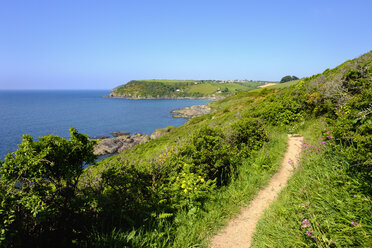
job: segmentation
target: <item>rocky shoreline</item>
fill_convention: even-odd
[[[156,139],[172,131],[176,127],[170,126],[164,128],[156,129],[151,135],[151,136],[143,134],[138,133],[131,135],[125,132],[113,132],[112,134],[113,138],[104,136],[98,138],[98,144],[95,145],[94,150],[94,154],[100,156],[111,154],[120,153],[125,150],[131,148],[136,145],[145,143],[152,139]],[[212,110],[209,106],[205,105],[193,105],[195,106],[185,107],[171,111],[173,118],[184,118],[188,119],[210,113]]]
[[[193,105],[195,106],[185,107],[171,111],[173,117],[176,118],[184,118],[188,119],[210,113],[212,112],[212,110],[209,106],[205,105]]]
[[[156,139],[172,131],[176,127],[169,126],[165,128],[157,129],[151,134],[151,136],[143,134],[138,133],[131,135],[129,133],[117,132],[112,133],[113,138],[107,137],[103,137],[98,139],[98,144],[95,145],[94,150],[94,154],[100,156],[111,154],[120,153],[125,150],[131,148],[136,145],[145,143],[152,139]]]
[[[110,154],[119,153],[134,146],[138,144],[141,144],[146,142],[151,139],[148,135],[144,135],[139,133],[132,135],[124,135],[112,138],[108,138],[100,139],[97,145],[95,145],[94,150],[94,154],[100,156]]]

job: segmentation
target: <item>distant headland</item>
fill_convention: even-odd
[[[127,83],[114,88],[107,97],[133,99],[207,99],[216,100],[240,91],[244,91],[253,89],[271,82],[263,81],[239,80],[161,80],[157,80],[133,80]]]

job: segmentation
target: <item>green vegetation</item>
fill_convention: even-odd
[[[124,85],[115,88],[111,94],[111,96],[118,97],[141,98],[165,98],[188,97],[206,97],[230,95],[240,91],[244,91],[256,88],[261,84],[260,82],[242,81],[235,81],[231,82],[208,80],[133,80]]]
[[[33,247],[40,246],[54,246],[57,238],[60,246],[68,246],[83,230],[79,229],[79,221],[83,221],[83,199],[77,195],[77,186],[78,180],[83,171],[84,163],[94,163],[93,147],[95,142],[89,140],[88,136],[80,134],[75,129],[70,128],[70,140],[52,135],[41,137],[39,141],[33,141],[32,136],[24,135],[18,151],[8,154],[5,158],[5,162],[0,165],[0,186],[1,190],[0,199],[1,232],[0,241],[2,246],[12,247],[27,246]]]
[[[326,128],[327,124],[325,119],[311,120],[304,130],[306,140],[303,144],[303,156],[300,166],[290,181],[289,185],[280,195],[278,199],[267,211],[258,224],[253,247],[371,247],[371,238],[372,222],[370,217],[372,213],[371,195],[370,186],[364,185],[369,182],[365,180],[360,175],[351,173],[352,165],[342,154],[342,150],[333,143],[334,134]],[[369,157],[364,157],[366,161]]]
[[[41,246],[48,246],[46,240],[65,240],[52,246],[101,247],[206,247],[209,239],[230,217],[238,212],[240,207],[245,206],[276,171],[286,148],[287,133],[301,133],[305,135],[303,158],[299,167],[276,203],[271,206],[259,224],[253,246],[258,247],[371,247],[371,229],[372,155],[371,112],[372,52],[323,73],[297,81],[249,91],[243,91],[210,104],[215,111],[209,114],[193,118],[181,127],[173,129],[161,137],[89,166],[80,176],[80,171],[60,169],[67,174],[54,184],[54,177],[46,177],[57,167],[41,165],[53,164],[62,156],[66,165],[81,165],[82,161],[91,161],[91,144],[81,137],[77,143],[71,137],[72,151],[82,151],[86,156],[73,163],[68,159],[73,157],[59,155],[49,146],[40,146],[26,141],[15,154],[9,154],[0,167],[1,207],[0,205],[2,246],[20,247],[31,242],[39,242]],[[60,208],[60,201],[49,207],[56,194],[58,199],[69,202],[66,208]],[[59,196],[61,187],[73,188],[68,195]],[[32,168],[32,177],[23,180],[28,167]],[[55,144],[64,147],[68,142],[56,138]],[[39,187],[39,181],[45,181],[46,187]],[[59,223],[58,229],[50,223]],[[72,152],[66,148],[62,152]],[[19,223],[25,225],[20,230]],[[31,153],[24,152],[31,148]]]
[[[299,78],[295,76],[294,76],[286,75],[288,76],[284,76],[281,80],[280,83],[283,83],[295,80],[299,80]]]
[[[314,119],[308,120],[302,130],[307,141],[303,144],[303,157],[299,168],[289,183],[288,187],[281,193],[279,199],[268,209],[258,225],[253,247],[372,247],[372,221],[370,217],[372,213],[371,193],[372,189],[372,134],[371,130],[372,68],[372,51],[354,60],[347,62],[332,70],[327,69],[323,74],[317,75],[306,80],[311,88],[306,95],[306,101],[312,113]]]

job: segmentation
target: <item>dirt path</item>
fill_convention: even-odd
[[[251,246],[252,238],[258,221],[266,208],[275,200],[281,189],[287,185],[287,182],[297,164],[300,153],[300,146],[303,139],[301,136],[296,135],[290,136],[289,134],[288,147],[283,160],[281,169],[272,177],[268,185],[258,193],[256,197],[253,199],[248,207],[242,210],[240,214],[234,219],[230,220],[226,227],[218,234],[212,238],[210,248],[222,248],[226,247],[230,248],[239,247],[239,248]]]
[[[259,86],[259,88],[264,88],[269,86],[276,85],[276,83],[270,83],[263,85]]]

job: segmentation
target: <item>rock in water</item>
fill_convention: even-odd
[[[130,136],[130,133],[126,132],[114,132],[110,134],[113,134],[111,135],[115,137],[126,136]]]

